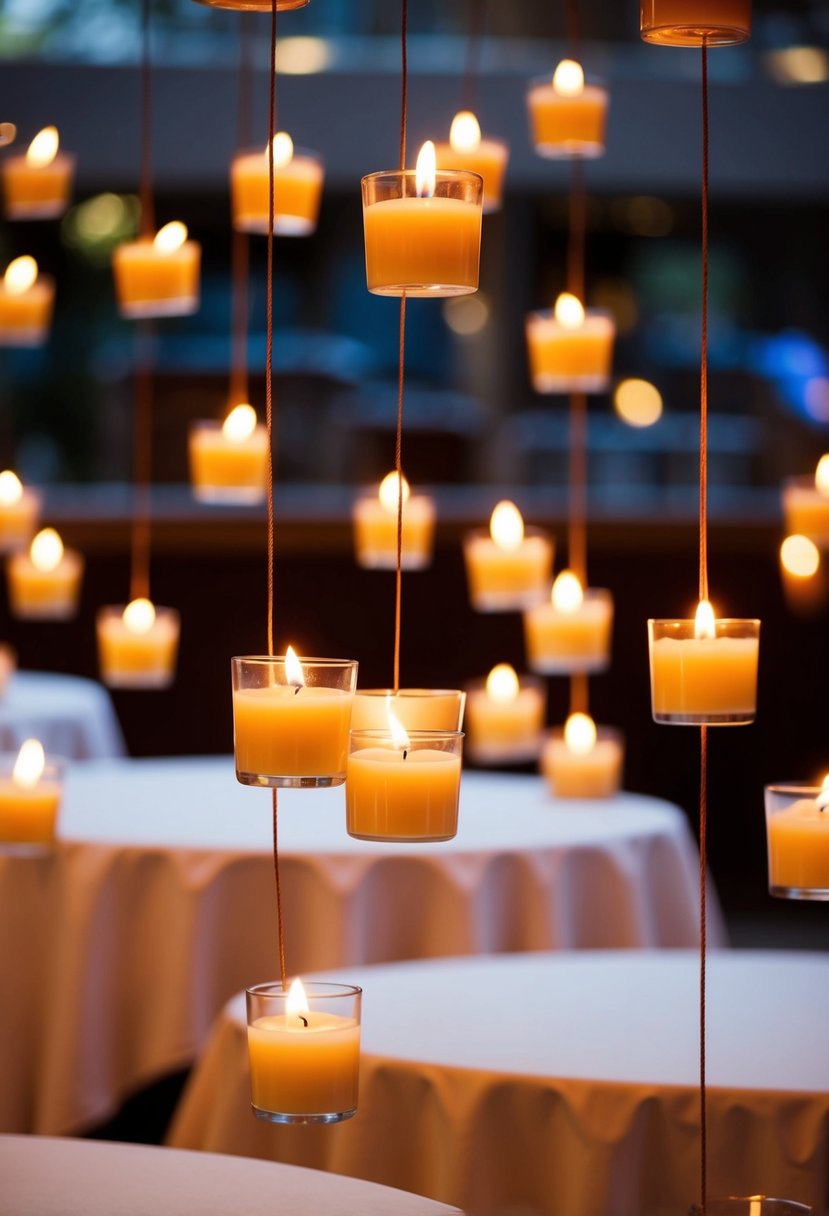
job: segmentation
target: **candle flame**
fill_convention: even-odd
[[[37,168],[46,168],[55,160],[59,147],[59,134],[57,128],[52,125],[41,130],[32,140],[25,154],[25,160],[30,167]]]
[[[559,96],[572,97],[582,94],[584,87],[584,74],[582,66],[575,60],[565,59],[560,61],[555,70],[552,81],[552,87]]]
[[[554,307],[554,316],[559,325],[568,330],[577,330],[584,324],[585,316],[584,308],[580,300],[574,295],[568,292],[559,294]]]
[[[275,134],[273,138],[273,162],[275,170],[286,167],[292,161],[294,154],[294,145],[291,136],[287,132],[281,131]]]
[[[829,808],[829,773],[824,778],[821,791],[818,796],[817,801],[819,809],[824,810]]]
[[[418,197],[433,197],[436,189],[436,152],[434,142],[426,141],[422,147],[417,158],[415,176],[416,184],[416,192]]]
[[[173,221],[163,226],[157,233],[153,241],[154,246],[162,255],[171,255],[184,245],[188,237],[188,230],[185,224],[179,221]]]
[[[824,495],[829,496],[829,454],[825,454],[820,459],[817,466],[815,476],[815,485],[817,490]]]
[[[595,747],[597,739],[597,729],[591,716],[577,711],[569,716],[564,727],[564,738],[568,751],[577,756],[587,756]]]
[[[716,639],[716,623],[714,610],[709,600],[701,600],[695,613],[694,635],[696,639]]]
[[[569,570],[562,570],[554,581],[551,596],[551,601],[554,608],[557,612],[569,615],[577,613],[584,602],[584,593],[581,582],[575,573]]]
[[[7,294],[16,296],[24,294],[34,285],[38,276],[38,266],[36,261],[32,256],[24,255],[13,260],[7,267],[4,277],[4,283]]]
[[[481,142],[481,129],[477,118],[473,112],[466,110],[456,113],[451,125],[449,139],[452,149],[457,152],[471,152],[476,150]]]
[[[30,556],[32,563],[39,572],[46,573],[51,572],[59,566],[64,554],[64,547],[61,537],[55,529],[51,528],[42,529],[33,539],[30,548]]]
[[[410,747],[411,741],[409,736],[402,724],[392,710],[391,706],[392,700],[391,696],[387,696],[386,701],[386,708],[388,724],[392,742],[395,747],[404,750]]]
[[[819,550],[812,540],[805,536],[794,534],[785,538],[781,545],[780,552],[780,558],[783,568],[790,574],[796,577],[805,579],[813,577],[819,569],[821,559]]]
[[[34,788],[40,780],[45,770],[45,752],[42,744],[38,739],[30,738],[22,744],[13,768],[12,778],[16,784],[29,789]]]
[[[511,552],[517,550],[523,542],[524,536],[524,522],[520,512],[516,505],[508,500],[503,500],[494,507],[490,521],[490,534],[493,541],[498,548],[505,552]]]
[[[152,629],[156,619],[156,608],[148,598],[139,597],[127,604],[122,615],[122,619],[125,627],[129,633],[140,636],[148,634]]]
[[[0,475],[0,506],[11,506],[21,501],[23,494],[23,487],[21,482],[15,473],[10,470],[4,470]]]
[[[486,680],[486,692],[488,697],[497,704],[508,704],[514,702],[518,697],[520,688],[518,676],[513,667],[505,663],[494,666]]]
[[[291,645],[287,647],[284,664],[286,680],[289,685],[298,689],[305,686],[305,680],[302,666]]]
[[[288,1017],[310,1012],[306,994],[304,987],[300,979],[296,977],[291,984],[286,1001],[286,1013]]]
[[[241,403],[234,407],[227,416],[222,425],[222,434],[230,443],[243,443],[253,435],[257,425],[257,415],[251,404]]]
[[[378,492],[379,501],[384,510],[391,514],[396,514],[398,509],[398,502],[401,492],[404,507],[410,496],[410,485],[403,475],[398,483],[398,473],[394,471],[385,476],[380,484]]]

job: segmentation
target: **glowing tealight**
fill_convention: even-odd
[[[4,281],[6,292],[10,295],[21,295],[28,291],[36,282],[38,275],[38,266],[36,260],[27,254],[13,260],[8,266],[5,272]]]
[[[520,686],[517,674],[512,666],[508,664],[498,664],[490,672],[486,680],[486,692],[489,699],[498,704],[508,704],[516,700],[519,694]]]
[[[553,584],[551,598],[553,607],[559,612],[566,614],[574,614],[581,608],[584,598],[584,594],[581,582],[574,572],[564,569],[557,577]]]
[[[156,611],[152,602],[148,598],[139,597],[127,604],[122,615],[123,622],[127,631],[135,635],[144,635],[150,632],[156,620]]]
[[[18,785],[30,789],[35,787],[40,780],[45,770],[45,752],[42,744],[38,739],[30,738],[22,744],[13,768],[12,779]]]
[[[829,809],[829,773],[823,778],[822,788],[816,800],[819,808],[821,811]]]
[[[257,425],[257,415],[252,406],[245,402],[236,406],[228,415],[222,425],[222,434],[230,443],[243,443],[253,435]]]
[[[815,485],[817,490],[824,495],[829,496],[829,454],[825,454],[821,458],[817,466],[815,476]]]
[[[26,163],[33,168],[46,168],[52,163],[57,155],[59,147],[59,135],[56,126],[48,126],[40,131],[32,140],[25,155]]]
[[[628,425],[641,428],[653,425],[661,418],[663,411],[663,399],[657,387],[649,382],[641,379],[631,378],[620,382],[614,395],[614,404],[617,415]]]
[[[298,689],[305,686],[305,680],[302,666],[293,648],[289,645],[287,648],[285,658],[285,672],[286,680],[289,685]]]
[[[292,161],[294,154],[294,145],[291,136],[287,132],[281,131],[275,134],[273,138],[273,160],[274,168],[278,169],[286,167]]]
[[[564,739],[568,750],[573,754],[579,756],[586,756],[593,750],[597,741],[597,729],[593,720],[589,715],[579,712],[569,715],[564,728]]]
[[[383,509],[390,513],[397,514],[399,499],[402,493],[402,500],[404,507],[410,496],[410,485],[403,475],[398,483],[398,472],[394,471],[385,476],[378,489],[378,498]]]
[[[157,233],[153,242],[155,248],[164,255],[169,255],[175,252],[184,245],[188,237],[188,230],[185,224],[179,221],[172,221],[161,228]]]
[[[411,740],[403,725],[391,709],[391,698],[389,695],[386,700],[386,708],[389,730],[394,746],[404,751],[411,746]]]
[[[552,81],[552,86],[555,92],[561,96],[572,97],[580,95],[584,90],[584,74],[582,66],[576,61],[568,59],[561,60],[555,70]]]
[[[695,613],[694,637],[699,640],[716,638],[716,622],[713,608],[709,600],[701,600]]]
[[[301,1015],[310,1011],[304,986],[299,978],[295,978],[291,984],[286,1001],[286,1014],[288,1017]]]
[[[581,301],[574,295],[568,292],[564,292],[559,295],[556,301],[554,309],[554,316],[559,325],[568,330],[575,330],[583,326],[585,319],[585,312]]]
[[[788,573],[798,578],[810,578],[816,574],[820,566],[820,551],[811,539],[802,535],[794,534],[786,538],[781,544],[780,553],[781,564]]]
[[[33,538],[30,548],[30,556],[32,563],[37,570],[43,573],[48,573],[54,570],[59,566],[64,554],[64,546],[60,536],[54,528],[46,528],[41,531]]]
[[[524,522],[520,512],[516,505],[508,500],[503,500],[497,504],[493,510],[490,521],[490,534],[493,541],[498,548],[505,552],[511,552],[517,550],[521,545],[524,539]]]
[[[435,193],[437,168],[436,161],[436,150],[433,141],[426,141],[422,147],[417,159],[415,172],[416,192],[418,197],[433,197]]]
[[[23,487],[21,482],[15,473],[9,470],[0,472],[0,506],[12,506],[21,501],[23,494]]]
[[[476,150],[481,144],[481,129],[478,121],[474,113],[470,111],[460,111],[455,115],[450,128],[449,142],[453,150],[457,152],[470,152]]]

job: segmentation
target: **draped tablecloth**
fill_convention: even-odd
[[[411,1194],[352,1179],[346,1179],[311,1170],[209,1154],[197,1154],[145,1146],[21,1136],[0,1136],[0,1215],[5,1216],[254,1216],[461,1216],[454,1209]]]
[[[36,737],[42,742],[47,752],[74,760],[105,759],[124,756],[126,750],[122,733],[109,694],[103,686],[91,680],[44,672],[18,671],[11,676],[4,696],[0,701],[0,751],[17,751],[25,738]]]
[[[0,858],[0,1130],[65,1134],[109,1115],[132,1090],[192,1061],[224,1003],[244,986],[271,978],[277,970],[269,793],[238,786],[228,758],[78,764],[69,774],[57,853],[45,859]],[[281,792],[279,816],[288,967],[295,972],[424,956],[583,947],[674,946],[695,941],[697,853],[683,814],[671,805],[627,794],[605,804],[554,803],[539,778],[467,773],[462,782],[461,828],[456,840],[445,844],[391,846],[353,840],[346,835],[343,789]],[[714,900],[710,934],[722,941]]]
[[[331,977],[363,986],[363,1050],[358,1115],[333,1129],[273,1127],[250,1115],[244,996],[228,1004],[182,1099],[170,1137],[174,1145],[291,1161],[396,1186],[457,1205],[472,1216],[645,1216],[656,1211],[683,1214],[698,1197],[698,959],[690,950],[521,955],[421,962],[352,969]],[[708,960],[709,1195],[765,1193],[810,1203],[821,1213],[829,1201],[829,954],[721,951]]]

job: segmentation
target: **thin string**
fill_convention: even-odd
[[[154,205],[152,183],[152,80],[151,57],[151,0],[143,0],[142,13],[141,103],[141,158],[139,191],[140,213],[140,232],[143,237],[153,237],[155,229]]]
[[[587,396],[580,392],[571,392],[569,402],[570,437],[568,535],[568,562],[584,588],[587,585]],[[586,263],[586,219],[587,201],[584,169],[581,160],[573,159],[571,163],[568,250],[568,290],[583,303],[585,295]],[[589,697],[587,676],[572,676],[570,683],[570,712],[588,713]],[[571,41],[577,25],[571,15]],[[574,6],[568,5],[568,14]]]
[[[462,108],[469,111],[476,111],[483,32],[485,21],[486,0],[468,0],[468,36],[466,58],[461,92]]]
[[[150,581],[149,577],[151,530],[150,486],[152,470],[153,343],[154,329],[152,321],[143,320],[136,323],[136,348],[133,455],[133,474],[134,502],[131,541],[130,599],[149,598]]]
[[[247,335],[249,316],[249,236],[245,233],[234,229],[232,235],[231,261],[232,299],[232,339],[230,387],[231,405],[248,399]],[[239,84],[237,118],[237,151],[241,151],[250,141],[251,113],[251,71],[250,58],[251,28],[248,14],[243,14],[241,20],[239,50]]]
[[[709,289],[709,113],[707,45],[704,39],[701,49],[702,75],[702,303],[700,393],[700,457],[699,480],[699,592],[700,600],[708,600],[708,528],[707,513],[708,479],[708,313]]]
[[[568,247],[568,290],[583,303],[585,295],[586,261],[587,197],[583,162],[578,158],[573,158],[570,163],[569,226]]]
[[[580,26],[578,8],[578,0],[567,0],[566,5],[567,35],[572,57],[576,60],[580,60],[581,47]]]
[[[700,809],[699,818],[700,852],[699,890],[700,910],[700,976],[699,1009],[700,1036],[699,1075],[700,1143],[700,1179],[701,1213],[705,1216],[707,1197],[707,1113],[706,1090],[706,963],[707,941],[706,907],[707,903],[707,777],[708,755],[708,728],[704,724],[700,729]]]
[[[399,165],[401,172],[406,170],[406,150],[408,106],[408,62],[407,39],[408,15],[408,0],[401,0],[401,116]]]
[[[402,613],[402,560],[403,504],[402,436],[405,375],[405,344],[406,298],[404,290],[400,300],[398,384],[395,447],[395,467],[398,486],[394,629],[393,678],[394,693],[398,693],[400,684],[401,619]],[[401,11],[401,112],[400,135],[400,170],[405,173],[408,99],[408,69],[407,48],[408,0],[402,0]]]
[[[575,674],[570,677],[570,713],[589,713],[589,677],[585,674]]]

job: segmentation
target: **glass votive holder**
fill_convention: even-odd
[[[117,246],[112,255],[116,297],[121,316],[127,319],[148,319],[192,315],[199,308],[201,247],[197,242],[187,239],[186,227],[175,222],[161,229],[153,239],[143,238]]]
[[[41,494],[36,490],[23,486],[15,474],[8,469],[0,473],[0,554],[10,553],[27,547],[35,534],[41,513],[42,501]]]
[[[0,176],[5,203],[5,215],[8,220],[46,220],[60,217],[67,209],[71,194],[76,162],[74,155],[56,150],[53,158],[46,163],[38,163],[31,157],[31,146],[27,153],[7,155],[0,166]]]
[[[367,284],[369,292],[385,296],[447,297],[474,293],[478,289],[483,188],[482,178],[475,173],[451,170],[435,171],[434,179],[418,192],[415,170],[377,172],[362,178],[362,191]]]
[[[402,688],[396,692],[392,689],[358,689],[355,694],[351,719],[351,731],[374,730],[389,731],[389,710],[405,730],[460,731],[463,725],[466,692],[455,689]]]
[[[829,901],[829,778],[821,788],[807,783],[789,783],[767,786],[765,790],[765,806],[768,853],[769,891],[771,895],[780,898],[819,901]]]
[[[392,493],[384,494],[385,479],[378,491],[368,491],[354,501],[352,515],[355,555],[358,565],[366,569],[395,570],[397,562],[397,489],[395,480]],[[420,570],[430,566],[432,559],[436,513],[434,500],[426,494],[404,494],[402,530],[401,568],[405,570]]]
[[[246,990],[248,1047],[252,1108],[256,1118],[279,1124],[333,1124],[354,1116],[358,1102],[361,1006],[362,989],[354,986],[322,982],[294,982],[286,992],[281,983],[262,983]]]
[[[590,674],[604,671],[609,665],[613,618],[613,599],[609,590],[598,588],[587,588],[579,603],[560,608],[551,596],[526,610],[523,618],[525,642],[528,664],[532,671],[544,675]]]
[[[247,433],[234,430],[233,421],[240,407],[236,407],[223,422],[212,420],[195,421],[190,427],[188,441],[191,487],[195,498],[201,503],[227,505],[254,505],[267,499],[268,467],[268,442],[266,426],[256,422],[256,417],[253,413],[253,428]]]
[[[554,549],[552,536],[539,529],[526,528],[519,543],[506,542],[491,525],[490,530],[474,529],[465,534],[463,540],[464,559],[471,604],[476,611],[485,613],[519,611],[544,600],[552,576]]]
[[[281,236],[300,237],[312,234],[316,228],[320,208],[324,177],[324,164],[319,154],[306,149],[294,148],[288,136],[280,133],[287,142],[284,150],[274,142],[274,233]],[[230,175],[232,222],[237,231],[253,234],[267,234],[269,223],[269,157],[267,147],[238,153],[232,160]]]
[[[17,653],[11,645],[4,643],[0,643],[0,701],[5,696],[10,682],[17,668]]]
[[[457,831],[463,734],[459,731],[404,731],[402,738],[394,738],[388,729],[351,731],[346,784],[346,823],[348,834],[359,839],[407,843],[445,841],[453,838]]]
[[[467,687],[466,752],[469,759],[480,765],[516,764],[535,760],[539,756],[546,708],[546,688],[542,681],[529,676],[518,676],[511,666],[504,664],[494,667],[486,678],[470,682]]]
[[[749,725],[755,718],[760,621],[755,619],[725,619],[714,621],[715,637],[697,637],[695,620],[652,619],[648,621],[652,709],[654,721],[665,724],[694,725]]]
[[[81,554],[71,549],[65,549],[59,535],[52,529],[45,529],[35,536],[28,551],[17,552],[9,556],[6,563],[10,614],[21,619],[40,620],[66,620],[76,615],[84,567],[84,560]]]
[[[457,170],[475,173],[481,177],[483,182],[482,214],[490,214],[500,209],[502,204],[503,184],[509,158],[509,146],[504,140],[482,136],[475,116],[470,113],[456,115],[448,141],[435,143],[437,170]]]
[[[538,78],[530,82],[527,94],[527,104],[532,138],[537,154],[548,159],[596,159],[605,153],[605,131],[609,100],[607,89],[599,82],[584,83],[583,73],[571,84],[556,71],[553,77]]]
[[[102,607],[98,612],[96,622],[99,663],[102,682],[110,688],[145,690],[159,690],[170,686],[174,681],[180,634],[180,615],[176,609],[155,606],[147,600],[135,600],[128,604]]]
[[[553,730],[546,739],[542,748],[540,766],[554,796],[560,798],[589,799],[606,799],[615,796],[621,789],[624,755],[624,741],[621,733],[611,728],[601,727],[597,729],[589,718],[587,731],[570,730],[574,718],[587,715],[573,715],[564,729]]]
[[[655,44],[692,47],[706,45],[710,47],[736,45],[749,39],[751,31],[751,0],[640,0],[640,27],[642,40]]]
[[[829,491],[825,492],[818,488],[814,477],[805,476],[787,479],[783,484],[782,501],[786,533],[805,536],[814,542],[820,549],[829,550]]]
[[[784,596],[788,607],[792,612],[802,615],[814,615],[820,612],[825,606],[829,589],[826,566],[819,549],[811,539],[803,535],[794,534],[786,537],[780,546],[780,567]]]
[[[48,340],[51,327],[55,295],[55,283],[53,277],[38,273],[37,263],[31,257],[25,256],[12,260],[0,282],[0,347],[12,347],[35,348],[44,345]]]
[[[45,755],[41,744],[35,740],[27,740],[17,753],[0,755],[0,854],[31,856],[50,851],[54,846],[58,813],[62,796],[62,787],[65,764],[64,759]]]
[[[732,1197],[707,1200],[705,1206],[694,1204],[689,1208],[690,1216],[806,1216],[814,1211],[812,1207],[795,1201],[757,1195],[744,1197]]]
[[[294,675],[290,659],[283,656],[244,656],[232,658],[233,709],[236,777],[241,784],[263,787],[315,788],[340,785],[345,781],[349,731],[358,665],[354,660],[319,658],[298,658],[302,676]]]
[[[530,313],[526,319],[526,337],[531,379],[534,390],[540,394],[561,394],[575,392],[594,394],[607,392],[610,382],[615,336],[615,323],[609,312],[598,309],[583,310],[577,324],[568,324],[557,316],[555,310]]]
[[[272,8],[271,0],[196,0],[208,7],[233,11],[269,13]],[[277,0],[276,11],[288,11],[302,8],[307,6],[310,0]]]

